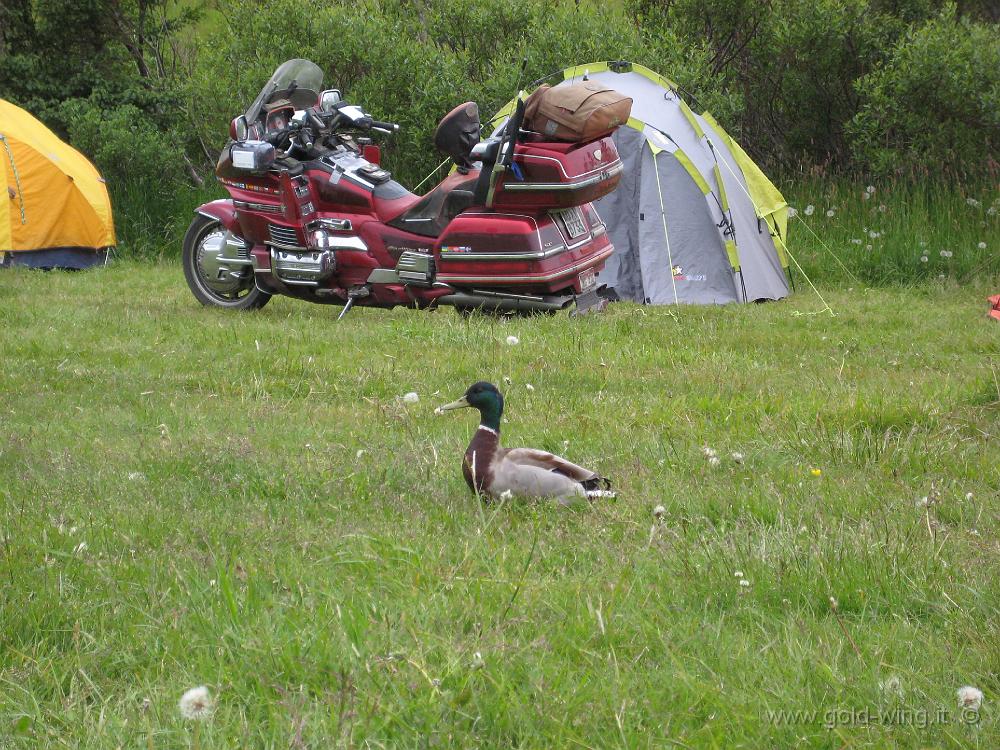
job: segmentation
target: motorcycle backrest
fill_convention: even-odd
[[[467,102],[451,110],[440,122],[434,134],[433,144],[439,151],[452,158],[461,172],[466,173],[473,165],[470,155],[473,148],[479,141],[481,129],[478,105],[474,102]]]

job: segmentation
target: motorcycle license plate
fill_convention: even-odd
[[[596,275],[594,269],[591,268],[584,271],[579,274],[579,279],[580,293],[582,294],[587,292],[596,287]]]
[[[568,209],[552,212],[557,216],[569,238],[574,239],[587,233],[587,228],[582,213],[578,207],[573,207]]]

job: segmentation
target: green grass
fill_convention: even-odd
[[[814,177],[784,186],[786,198],[800,214],[789,220],[790,250],[808,274],[821,279],[878,285],[888,285],[949,279],[964,282],[1000,275],[1000,193],[996,186],[969,186],[959,188],[930,180],[918,184],[885,182],[868,185],[852,181]]]
[[[336,325],[334,309],[279,298],[255,315],[199,308],[185,287],[178,265],[123,265],[77,274],[6,272],[0,276],[0,748],[655,747],[999,747],[1000,645],[1000,481],[995,431],[1000,403],[1000,326],[984,317],[984,296],[1000,285],[931,283],[911,288],[822,287],[834,318],[806,291],[776,304],[680,309],[618,306],[597,317],[494,321],[439,313],[356,311]],[[431,414],[480,377],[500,383],[508,398],[504,442],[553,449],[614,478],[620,498],[572,510],[527,501],[485,506],[471,497],[460,474],[460,457],[475,426],[474,413]],[[206,683],[217,697],[217,712],[197,731],[177,713],[182,691]],[[977,727],[958,721],[955,690],[970,683],[987,694]],[[718,451],[719,467],[708,463],[703,447]],[[418,405],[400,402],[407,391],[420,393]],[[780,720],[768,711],[811,712]],[[879,687],[897,677],[903,694]]]

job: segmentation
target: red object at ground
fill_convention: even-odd
[[[988,297],[988,303],[990,304],[990,308],[988,315],[994,319],[1000,321],[1000,294]]]

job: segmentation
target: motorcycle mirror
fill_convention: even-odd
[[[241,115],[231,120],[230,131],[230,137],[236,141],[245,141],[248,136],[248,125],[246,117]]]
[[[342,101],[342,94],[340,90],[336,89],[324,90],[320,95],[320,109],[324,112],[332,112],[335,106]]]

